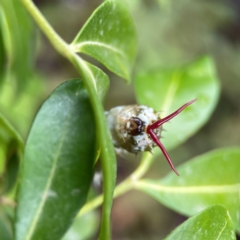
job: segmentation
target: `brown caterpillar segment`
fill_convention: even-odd
[[[182,111],[188,106],[198,99],[195,99],[185,104],[174,112],[166,117],[161,119],[159,112],[156,112],[151,108],[141,105],[120,106],[112,109],[108,112],[106,112],[107,121],[112,135],[114,146],[121,149],[127,150],[128,152],[135,153],[146,151],[151,151],[153,147],[158,146],[166,158],[173,171],[178,175],[179,175],[174,166],[164,146],[160,141],[161,133],[162,129],[162,125],[172,119]]]

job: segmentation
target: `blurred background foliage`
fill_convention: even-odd
[[[215,61],[218,75],[222,88],[220,99],[216,109],[210,121],[193,137],[184,144],[170,152],[171,157],[176,165],[209,150],[226,146],[235,146],[240,144],[240,43],[240,2],[236,0],[177,0],[124,0],[131,12],[137,28],[139,40],[139,47],[133,76],[144,70],[162,67],[174,67],[190,62],[203,55],[209,54]],[[32,120],[41,103],[56,86],[67,79],[77,77],[77,73],[68,61],[58,55],[47,40],[38,30],[36,26],[31,22],[26,24],[32,42],[25,42],[28,46],[15,61],[9,58],[5,67],[8,71],[3,74],[4,70],[0,68],[0,110],[14,127],[20,132],[21,136],[25,139]],[[154,200],[140,192],[133,191],[122,196],[114,201],[112,217],[114,239],[160,239],[164,237],[173,229],[186,219],[162,206]],[[94,10],[103,1],[97,0],[34,0],[36,4],[53,27],[67,42],[71,42],[81,27]],[[109,74],[111,81],[110,89],[104,101],[106,111],[115,106],[131,104],[136,103],[133,84],[128,84],[89,57],[82,56],[101,67]],[[132,172],[138,164],[138,159],[134,160],[118,159],[118,181],[122,180]],[[162,165],[163,157],[160,161],[156,161],[148,174],[151,178],[164,176],[169,170],[168,164]],[[19,79],[14,75],[13,68],[18,66],[18,61],[29,55],[32,60],[24,69],[20,69],[22,74]],[[0,41],[0,61],[4,61],[4,49]],[[6,40],[8,30],[4,30],[5,36]],[[7,51],[14,51],[10,46]],[[0,23],[4,25],[1,17]]]

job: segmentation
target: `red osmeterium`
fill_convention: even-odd
[[[197,100],[198,99],[195,99],[185,104],[177,110],[171,114],[166,117],[159,120],[150,125],[147,126],[147,128],[146,132],[149,134],[152,139],[159,147],[166,158],[173,171],[179,176],[179,175],[172,162],[165,148],[156,135],[153,130],[159,127],[170,120],[177,115],[182,111],[188,106]]]

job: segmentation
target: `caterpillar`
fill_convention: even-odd
[[[153,110],[153,109],[143,105],[118,106],[109,110],[106,114],[107,121],[112,135],[113,143],[116,148],[120,148],[129,151],[127,152],[138,154],[136,153],[147,151],[151,152],[154,147],[158,146],[161,150],[168,162],[173,171],[178,175],[179,175],[172,162],[169,155],[160,140],[161,136],[162,129],[162,125],[170,120],[176,116],[188,106],[196,101],[198,99],[193,99],[182,106],[174,112],[164,118],[160,118],[160,113]]]

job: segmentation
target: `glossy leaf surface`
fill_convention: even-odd
[[[176,174],[172,172],[164,178],[160,180],[143,180],[137,183],[137,188],[143,191],[156,199],[165,205],[178,212],[189,216],[194,215],[205,208],[214,204],[220,204],[226,207],[229,212],[234,223],[235,228],[240,232],[240,222],[239,218],[240,202],[239,194],[240,188],[240,173],[239,169],[240,165],[240,148],[227,148],[217,150],[201,155],[186,163],[178,167],[179,177]]]
[[[192,217],[186,221],[174,230],[166,239],[167,240],[185,239],[204,240],[208,239],[215,240],[235,240],[236,238],[232,221],[227,210],[219,204],[214,206],[210,207],[196,215]]]
[[[17,198],[16,227],[16,240],[58,239],[63,236],[76,214],[85,202],[93,175],[93,166],[96,155],[96,135],[94,117],[88,95],[81,80],[75,79],[66,82],[59,86],[43,104],[36,117],[27,140],[21,174],[21,179]]]
[[[127,80],[130,80],[130,72],[136,53],[136,31],[131,17],[129,13],[121,3],[114,1],[107,1],[98,7],[82,28],[74,40],[72,46],[75,51],[87,54],[93,57],[102,63],[111,71]]]
[[[91,64],[87,63],[86,63],[94,77],[94,81],[96,88],[96,90],[97,94],[101,101],[103,101],[104,98],[107,91],[109,87],[110,83],[108,76],[100,69]]]
[[[196,98],[198,99],[197,101],[182,112],[168,123],[163,125],[166,132],[163,133],[164,138],[162,142],[167,149],[175,147],[187,139],[197,131],[209,118],[217,102],[219,94],[219,84],[216,77],[214,63],[210,58],[204,57],[187,66],[185,66],[173,69],[163,69],[159,68],[154,71],[143,72],[136,78],[135,85],[137,99],[139,103],[153,108],[154,110],[162,112],[162,118],[173,112],[186,103]]]

